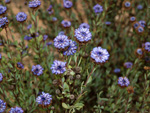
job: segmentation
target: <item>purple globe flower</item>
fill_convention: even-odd
[[[134,22],[133,25],[133,26],[135,29],[138,28],[139,24],[138,22]]]
[[[137,54],[139,55],[143,55],[143,50],[140,48],[139,47],[136,51]]]
[[[23,39],[28,41],[32,39],[33,37],[25,35],[27,36],[23,37],[25,38]]]
[[[143,6],[142,5],[138,5],[137,8],[138,10],[142,10],[143,8]]]
[[[140,26],[142,26],[144,28],[146,24],[147,23],[143,20],[140,20],[139,22]]]
[[[132,16],[131,18],[130,16],[130,21],[132,22],[136,21],[136,17]]]
[[[47,40],[48,36],[49,35],[43,35],[43,41]]]
[[[44,70],[41,65],[36,65],[34,66],[33,64],[32,69],[33,70],[31,70],[33,74],[39,76],[43,74],[43,70]]]
[[[107,25],[111,25],[111,22],[107,21],[104,23]]]
[[[17,68],[22,69],[24,69],[24,65],[20,62],[17,63]]]
[[[122,87],[126,87],[129,86],[130,82],[127,77],[119,77],[118,80],[118,85]]]
[[[115,70],[114,68],[114,73],[120,73],[121,72],[120,68],[116,68]]]
[[[92,49],[94,50],[91,51],[91,55],[90,55],[92,59],[93,60],[95,60],[93,61],[99,64],[106,63],[104,62],[108,61],[110,55],[109,54],[107,50],[100,47],[96,47]]]
[[[64,49],[69,46],[69,40],[67,36],[65,35],[58,35],[54,40],[54,46],[58,49]]]
[[[139,33],[143,33],[144,32],[144,28],[140,26],[137,28],[137,32]]]
[[[38,105],[45,106],[49,106],[52,102],[52,95],[49,94],[49,93],[41,92],[43,93],[36,98],[36,103],[37,101]]]
[[[7,23],[8,25],[8,21],[7,17],[3,17],[1,18],[0,19],[0,28],[2,28],[6,27]]]
[[[0,15],[2,15],[6,13],[7,9],[7,7],[0,5]]]
[[[145,46],[145,50],[149,52],[150,52],[150,42],[146,42],[144,48]]]
[[[56,22],[57,20],[56,16],[55,18],[54,16],[52,19],[53,22]]]
[[[66,27],[70,27],[71,26],[71,22],[66,20],[64,20],[61,22],[62,26],[66,28]]]
[[[26,21],[27,17],[27,14],[23,12],[19,12],[16,16],[16,20],[19,22],[23,22]]]
[[[0,82],[4,81],[3,80],[3,76],[1,72],[0,74]]]
[[[58,35],[65,35],[65,32],[64,31],[60,31]]]
[[[103,12],[103,6],[102,6],[98,4],[96,4],[93,8],[95,13],[98,14],[102,12]]]
[[[7,4],[11,2],[11,0],[5,0],[6,5]]]
[[[69,45],[68,49],[62,54],[69,56],[74,54],[75,52],[76,54],[77,47],[77,43],[75,41],[69,40]]]
[[[70,8],[72,7],[73,3],[71,1],[67,0],[68,1],[64,1],[64,3],[63,3],[65,8],[69,9]]]
[[[89,24],[85,23],[81,23],[83,24],[80,24],[79,28],[86,28],[90,29],[90,28]]]
[[[3,113],[5,111],[6,107],[6,102],[4,102],[4,101],[0,99],[0,113]]]
[[[41,4],[41,1],[39,0],[32,0],[34,1],[30,1],[28,5],[29,7],[34,9],[38,8]]]
[[[55,60],[54,62],[53,60],[53,63],[50,69],[51,69],[53,74],[63,74],[66,70],[66,62],[62,62],[62,61]]]
[[[25,112],[21,109],[23,108],[17,107],[12,108],[14,107],[12,107],[9,112],[10,113],[22,113]]]
[[[133,63],[131,62],[125,62],[124,65],[126,68],[132,68]]]
[[[32,28],[32,24],[29,24],[27,27],[28,30]]]
[[[125,7],[128,8],[131,6],[131,3],[128,1],[127,0],[124,4]]]
[[[78,42],[85,43],[91,40],[92,36],[92,35],[88,28],[79,28],[75,30],[75,35],[74,35],[76,38]]]

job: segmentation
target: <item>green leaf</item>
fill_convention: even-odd
[[[69,109],[70,107],[70,106],[64,103],[62,103],[62,107],[66,109]]]
[[[87,84],[91,82],[92,80],[92,76],[90,76],[87,82]]]

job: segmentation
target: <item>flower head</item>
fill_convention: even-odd
[[[124,65],[126,68],[132,68],[133,63],[131,62],[125,62]]]
[[[140,26],[142,26],[144,28],[146,24],[147,23],[143,20],[140,20],[139,22]]]
[[[5,0],[6,5],[7,4],[11,2],[11,0]]]
[[[126,8],[130,8],[131,7],[131,3],[129,1],[125,1],[124,4],[125,9]]]
[[[69,55],[73,55],[75,52],[76,54],[77,44],[75,41],[69,40],[69,46],[67,50],[63,52],[65,53],[62,54],[69,56]]]
[[[32,0],[34,1],[30,1],[28,5],[29,7],[34,9],[38,8],[41,4],[41,1],[39,0]]]
[[[47,42],[46,45],[48,46],[52,45],[52,42]]]
[[[52,102],[52,95],[51,95],[48,93],[42,92],[42,94],[37,97],[36,100],[36,101],[38,104],[39,105],[46,107],[50,105]]]
[[[135,29],[139,27],[141,25],[137,22],[135,22],[134,21],[133,26]]]
[[[64,1],[64,3],[63,3],[65,8],[67,8],[67,9],[72,7],[73,3],[71,1],[67,0],[68,1]]]
[[[135,22],[136,21],[136,17],[132,16],[131,18],[130,16],[130,22]]]
[[[32,24],[29,24],[27,27],[28,31],[31,27],[32,29]]]
[[[138,50],[137,48],[135,52],[137,56],[143,56],[143,50],[141,48],[138,48]]]
[[[7,26],[8,22],[8,21],[7,17],[4,17],[0,18],[0,28],[3,28]]]
[[[16,20],[19,22],[23,22],[26,21],[27,17],[27,14],[23,12],[19,12],[16,16]]]
[[[41,65],[33,65],[32,68],[32,70],[31,70],[33,74],[39,76],[43,74],[43,70],[44,70]]]
[[[114,68],[114,73],[120,73],[121,72],[120,68],[116,68],[115,70]]]
[[[54,40],[54,46],[58,49],[64,49],[69,46],[69,40],[67,36],[65,35],[58,35]]]
[[[103,6],[102,6],[98,4],[96,4],[93,8],[95,13],[98,14],[102,12],[103,10]]]
[[[57,20],[56,16],[55,18],[54,16],[52,19],[53,22],[56,22]]]
[[[55,60],[54,62],[53,60],[53,63],[51,67],[52,73],[55,74],[63,74],[66,70],[66,62],[62,62],[62,61]]]
[[[107,25],[111,25],[111,22],[107,21],[104,23]]]
[[[7,9],[7,7],[0,5],[0,15],[2,15],[6,13]]]
[[[33,37],[25,35],[27,36],[23,37],[25,38],[23,39],[28,41],[32,39]]]
[[[21,109],[23,108],[17,107],[12,108],[14,107],[12,107],[9,112],[10,113],[22,113],[25,112]]]
[[[94,50],[91,51],[91,55],[92,61],[93,59],[95,63],[102,64],[106,62],[109,58],[110,55],[109,54],[107,50],[100,47],[96,47],[92,49]]]
[[[150,52],[150,42],[146,42],[144,46],[146,51]]]
[[[61,22],[62,26],[66,28],[71,26],[71,22],[66,20],[64,20]]]
[[[85,23],[81,23],[83,24],[80,24],[79,28],[86,28],[90,29],[90,28],[89,24]]]
[[[4,101],[0,99],[0,113],[3,113],[5,111],[6,107],[6,102],[4,102]]]
[[[60,31],[58,35],[65,35],[65,32],[64,31]]]
[[[49,35],[43,35],[43,39],[44,41],[47,40],[48,36]]]
[[[17,68],[22,69],[24,69],[24,65],[20,62],[17,63]]]
[[[0,53],[0,61],[2,59],[2,55]]]
[[[3,80],[3,76],[1,72],[0,74],[0,82],[4,81]]]
[[[92,36],[92,35],[88,28],[79,28],[75,30],[75,36],[78,42],[85,43],[91,40]]]
[[[144,32],[144,28],[142,26],[138,26],[140,27],[136,28],[137,33],[142,34]]]
[[[118,85],[122,87],[126,87],[129,86],[130,82],[127,77],[119,77],[118,80]]]
[[[142,10],[143,8],[143,6],[142,5],[138,5],[137,8],[138,10]]]

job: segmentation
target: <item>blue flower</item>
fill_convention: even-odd
[[[144,48],[145,46],[145,50],[149,52],[150,52],[150,42],[146,42]]]
[[[144,32],[144,28],[140,26],[137,28],[137,32],[139,33],[143,33]]]
[[[124,65],[126,68],[132,68],[133,63],[131,62],[125,62]]]
[[[23,39],[28,41],[32,39],[33,37],[25,35],[27,36],[23,37],[25,38]]]
[[[67,0],[68,1],[64,1],[64,3],[63,3],[65,8],[67,8],[67,9],[72,7],[73,3],[71,1]]]
[[[60,31],[58,35],[65,35],[65,32],[64,31]]]
[[[33,65],[32,68],[32,70],[31,70],[33,74],[39,76],[43,74],[43,70],[44,70],[41,65]]]
[[[67,36],[65,35],[58,35],[54,40],[54,46],[58,49],[64,49],[69,46],[69,40]]]
[[[5,2],[6,4],[11,2],[11,0],[5,0]]]
[[[118,85],[122,87],[126,87],[129,86],[130,82],[127,77],[119,77],[118,80]]]
[[[22,113],[25,112],[21,109],[23,108],[17,107],[12,108],[14,107],[12,107],[9,112],[10,113]]]
[[[26,21],[27,17],[27,14],[23,12],[19,12],[16,16],[16,20],[19,22],[23,22]]]
[[[3,113],[5,111],[6,107],[6,102],[4,102],[4,101],[0,99],[0,113]]]
[[[125,7],[128,8],[131,6],[131,3],[128,1],[127,0],[124,4]]]
[[[31,27],[32,29],[32,24],[29,24],[27,27],[28,31]]]
[[[7,7],[0,5],[0,15],[2,15],[6,13],[7,9]]]
[[[51,69],[53,74],[63,74],[66,70],[66,62],[62,62],[62,61],[55,60],[54,62],[53,60],[53,63],[50,69]]]
[[[29,7],[34,9],[39,7],[41,5],[41,1],[37,0],[32,0],[34,1],[30,1],[28,5]]]
[[[120,68],[116,68],[115,70],[114,68],[114,73],[120,73],[121,72]]]
[[[96,4],[93,8],[96,14],[101,13],[103,10],[103,6],[102,6],[98,4]]]
[[[110,55],[109,54],[107,50],[100,47],[96,47],[92,49],[94,50],[91,51],[91,57],[94,61],[95,62],[99,64],[105,63],[109,58]]]
[[[71,22],[66,20],[63,20],[61,23],[63,27],[70,27],[71,26]]]
[[[140,26],[142,26],[144,28],[146,24],[147,23],[143,20],[140,20],[139,22]]]
[[[48,11],[52,11],[53,6],[51,5],[50,5],[47,10]]]
[[[137,8],[138,10],[142,10],[143,8],[143,6],[142,5],[138,5]]]
[[[75,41],[69,40],[69,45],[68,49],[62,54],[69,56],[69,55],[73,55],[75,52],[76,54],[77,44]]]
[[[132,16],[131,18],[130,16],[130,21],[133,22],[136,20],[136,17]]]
[[[85,23],[81,23],[83,24],[80,24],[79,28],[86,28],[90,29],[90,28],[89,24]]]
[[[2,55],[0,53],[0,61],[2,59]]]
[[[53,22],[56,22],[57,20],[56,16],[55,18],[54,16],[52,19]]]
[[[19,63],[18,61],[17,66],[19,69],[24,69],[24,65],[20,62]]]
[[[139,55],[143,55],[143,50],[140,48],[139,47],[136,51],[137,54]]]
[[[52,45],[52,42],[47,42],[46,45],[48,46]]]
[[[0,82],[4,81],[3,80],[3,76],[1,72],[0,74]]]
[[[91,40],[92,36],[92,35],[88,28],[79,28],[75,30],[75,36],[77,40],[77,41],[85,43],[83,42],[87,42]]]
[[[43,93],[36,98],[36,103],[37,101],[38,105],[45,106],[49,106],[52,102],[52,95],[49,94],[49,93],[41,92]]]
[[[111,22],[107,21],[104,23],[107,25],[111,25]]]
[[[43,35],[43,40],[45,41],[48,37],[48,35]]]
[[[3,17],[1,18],[0,19],[0,28],[2,28],[6,27],[7,23],[8,25],[8,21],[7,17]]]
[[[138,22],[134,22],[133,25],[133,26],[135,29],[138,28],[139,24]]]

